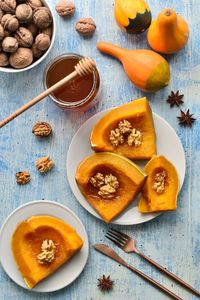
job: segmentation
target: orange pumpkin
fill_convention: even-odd
[[[189,34],[189,30],[187,22],[171,8],[166,8],[159,14],[157,19],[153,21],[148,31],[147,36],[148,42],[152,49],[158,52],[165,54],[172,54],[177,52],[181,50],[186,44],[188,40]]]
[[[148,176],[144,186],[142,192],[139,202],[138,207],[139,212],[144,213],[158,212],[162,211],[175,210],[177,207],[177,199],[179,184],[179,180],[178,175],[176,169],[172,163],[163,156],[155,156],[146,164],[144,171]]]
[[[170,78],[170,68],[168,62],[160,55],[152,50],[144,49],[128,50],[112,44],[105,42],[99,42],[97,45],[98,50],[104,53],[111,55],[115,57],[121,61],[125,71],[127,75],[132,82],[138,88],[145,92],[155,92],[167,86],[169,82]]]
[[[82,240],[72,227],[65,223],[60,219],[49,216],[33,216],[27,220],[20,223],[17,227],[12,238],[12,249],[15,261],[24,280],[28,287],[32,288],[41,281],[53,273],[62,265],[72,257],[76,252],[80,250],[83,244]],[[37,256],[41,251],[41,245],[44,240],[52,240],[56,246],[55,259],[51,263],[41,264],[38,261]]]

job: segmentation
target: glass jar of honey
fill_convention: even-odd
[[[87,75],[83,77],[78,76],[71,80],[66,84],[59,88],[49,96],[57,105],[65,109],[70,109],[77,110],[79,109],[84,110],[96,104],[99,91],[100,87],[100,76],[98,70],[94,69],[93,73]],[[44,81],[44,88],[46,89],[50,87],[60,80],[74,71],[75,65],[84,57],[80,55],[72,53],[68,53],[57,57],[51,61],[49,63],[45,69],[43,81]]]

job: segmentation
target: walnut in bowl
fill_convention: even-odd
[[[47,3],[46,0],[36,0],[16,1],[16,7],[15,4],[15,0],[13,0],[12,6],[8,6],[9,0],[4,0],[6,5],[0,5],[0,53],[1,57],[0,62],[0,71],[10,73],[18,73],[32,68],[45,59],[52,47],[55,37],[55,19],[53,15],[52,10]],[[41,15],[45,17],[45,25],[41,24]],[[21,55],[24,51],[27,52],[23,60],[23,56]],[[14,45],[14,40],[18,41]],[[7,38],[6,42],[2,41]],[[23,11],[25,7],[26,11]]]

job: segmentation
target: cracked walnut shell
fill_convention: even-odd
[[[45,137],[49,136],[52,132],[52,127],[46,122],[39,122],[37,123],[33,126],[32,133],[37,136],[41,137]]]
[[[45,157],[41,157],[41,158],[37,160],[36,165],[36,166],[40,173],[45,173],[51,170],[54,164],[52,160],[47,156]]]
[[[70,0],[63,0],[59,1],[56,5],[55,8],[57,12],[60,16],[69,16],[73,15],[75,11],[75,7],[74,3]]]
[[[17,184],[22,185],[23,185],[27,184],[30,180],[31,179],[30,177],[30,173],[27,171],[20,171],[22,172],[17,172],[16,175],[16,180]]]
[[[80,34],[87,35],[92,35],[96,29],[96,25],[93,19],[91,18],[81,18],[83,19],[79,19],[76,24],[76,31],[80,33]]]

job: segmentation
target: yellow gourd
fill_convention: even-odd
[[[153,21],[148,31],[147,36],[148,42],[152,49],[160,53],[167,54],[172,54],[177,52],[183,48],[186,44],[188,40],[189,34],[189,30],[187,22],[171,8],[166,8],[159,14],[157,19]]]

